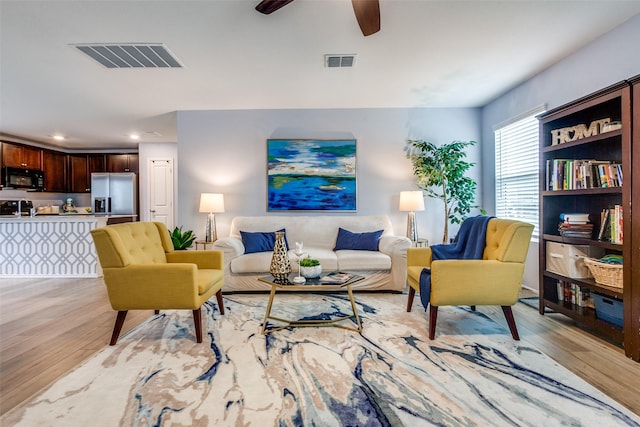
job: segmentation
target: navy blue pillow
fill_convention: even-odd
[[[245,247],[245,254],[269,251],[273,251],[275,244],[275,232],[248,232],[240,231],[243,244]],[[285,234],[285,245],[288,250],[288,246]],[[284,228],[278,231],[286,232]]]
[[[372,232],[354,233],[344,229],[339,228],[336,244],[333,250],[341,250],[345,249],[354,250],[359,250],[378,251],[378,242],[384,230],[380,230]]]

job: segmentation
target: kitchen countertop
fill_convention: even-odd
[[[98,215],[90,214],[40,214],[35,216],[26,216],[18,217],[14,215],[0,215],[0,222],[13,221],[29,222],[60,221],[92,221],[98,219],[137,217],[137,215],[116,215],[96,214]]]

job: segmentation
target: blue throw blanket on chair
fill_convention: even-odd
[[[487,224],[492,217],[480,215],[468,218],[463,222],[453,244],[442,244],[431,246],[432,254],[432,261],[436,260],[453,259],[481,259],[485,248]],[[425,310],[429,304],[431,285],[431,272],[430,268],[424,268],[421,273],[419,282],[420,288],[420,297]]]

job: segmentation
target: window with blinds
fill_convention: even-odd
[[[535,116],[544,111],[544,107],[540,107],[506,124],[500,125],[495,129],[496,191],[496,217],[519,220],[534,224],[533,238],[537,239],[539,235],[539,173],[538,169],[539,159],[539,144],[538,121]]]

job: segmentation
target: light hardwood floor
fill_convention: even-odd
[[[3,414],[39,391],[106,346],[111,335],[115,314],[108,302],[102,279],[0,279],[0,413]],[[595,337],[575,326],[570,319],[558,314],[540,316],[535,308],[519,303],[513,309],[521,338],[539,349],[640,416],[640,364],[626,358],[622,350]],[[123,333],[151,316],[153,311],[131,311],[128,316],[123,329]],[[500,308],[478,307],[479,311],[484,312],[506,328],[506,323]],[[420,309],[419,304],[414,303],[414,310]]]

